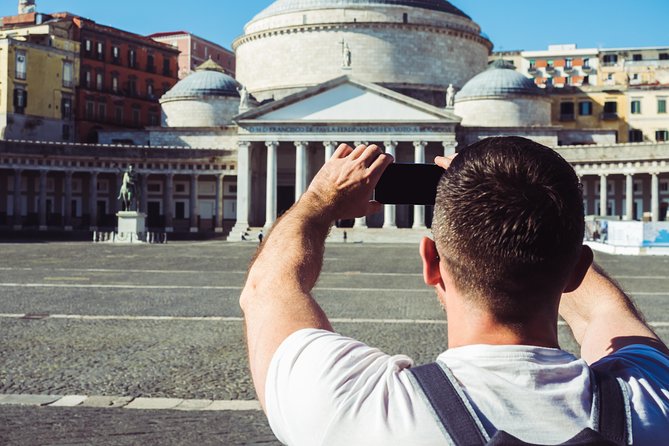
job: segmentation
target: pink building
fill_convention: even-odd
[[[174,32],[162,32],[153,34],[148,36],[156,41],[171,45],[180,51],[178,66],[178,77],[182,79],[207,60],[211,59],[223,68],[228,75],[235,76],[235,54],[231,51],[219,45],[185,31],[176,31]]]

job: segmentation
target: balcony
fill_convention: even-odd
[[[545,69],[547,73],[554,73],[556,71],[556,67],[551,65],[549,67],[548,65]]]
[[[533,74],[537,73],[538,72],[538,68],[535,66],[530,66],[528,69],[528,73]]]
[[[564,114],[560,114],[559,119],[562,122],[568,122],[575,121],[575,114],[573,113],[562,113]]]
[[[614,121],[619,119],[619,116],[617,112],[605,112],[601,114],[601,120],[606,121]]]

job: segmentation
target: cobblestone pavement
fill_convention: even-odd
[[[40,395],[70,395],[124,397],[126,403],[135,398],[171,398],[191,400],[246,401],[255,399],[246,363],[238,298],[248,263],[254,253],[255,244],[177,243],[160,246],[118,246],[72,243],[0,244],[0,381],[0,444],[277,444],[261,411],[222,410],[218,411],[132,410],[126,408],[46,407],[3,404],[2,395]],[[360,339],[389,353],[406,353],[420,363],[431,361],[446,346],[445,323],[433,293],[422,284],[417,247],[404,245],[354,245],[329,245],[323,275],[314,294],[340,332]],[[621,282],[665,340],[669,340],[669,258],[617,257],[598,255],[598,260]],[[577,353],[578,348],[566,326],[559,327],[562,347]]]

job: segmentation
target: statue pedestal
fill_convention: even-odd
[[[146,218],[146,214],[134,211],[121,211],[116,214],[118,218],[118,227],[115,241],[121,243],[138,243],[145,242],[146,234],[145,222]]]

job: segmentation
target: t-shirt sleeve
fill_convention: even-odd
[[[396,418],[413,418],[411,413],[400,413],[406,411],[411,411],[412,389],[407,377],[398,372],[413,365],[411,359],[405,356],[391,356],[356,340],[323,330],[305,329],[292,334],[281,345],[273,357],[268,372],[265,390],[267,416],[271,427],[279,440],[289,445],[318,445],[336,438],[343,442],[341,435],[356,435],[346,429],[370,428],[370,424],[362,427],[358,415],[365,418],[372,413],[382,425]],[[407,403],[406,409],[389,408],[387,402],[391,393],[395,399],[402,396]]]
[[[634,444],[657,444],[655,435],[659,432],[669,432],[669,356],[650,346],[638,344],[625,347],[601,359],[591,366],[595,369],[612,374],[626,383],[631,402],[631,411],[633,428]]]

